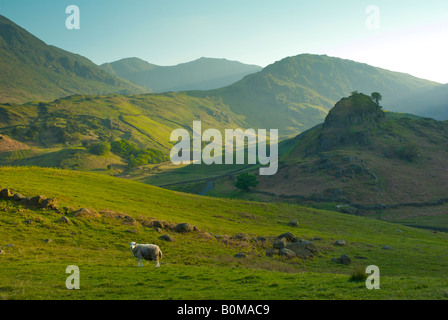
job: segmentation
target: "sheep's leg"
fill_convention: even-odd
[[[158,267],[160,267],[159,261],[157,259],[156,263],[156,267],[155,265],[156,269]]]
[[[139,267],[140,262],[138,258],[137,259],[137,267]]]

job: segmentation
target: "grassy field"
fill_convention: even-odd
[[[244,299],[373,299],[448,299],[448,234],[405,227],[366,218],[284,204],[271,204],[197,196],[162,189],[137,182],[96,174],[35,167],[1,167],[0,172],[0,185],[28,196],[39,195],[57,198],[61,212],[25,207],[12,200],[0,200],[0,249],[4,251],[0,256],[0,297],[4,299]],[[266,250],[272,247],[270,238],[288,231],[303,239],[323,238],[314,242],[320,252],[309,259],[271,257],[266,256]],[[161,269],[154,269],[154,262],[145,262],[144,268],[138,268],[127,244],[132,241],[159,244],[164,254]],[[349,278],[355,263],[379,266],[381,274],[381,290],[367,290],[363,282],[350,282]],[[200,231],[182,234],[163,229],[160,233],[143,225],[152,218],[174,224],[188,222],[198,227]],[[72,212],[83,207],[104,211],[125,213],[136,220],[130,225],[114,218],[75,217]],[[68,265],[77,265],[80,269],[80,290],[67,290],[64,283],[69,275],[64,272]],[[332,263],[331,258],[347,254],[355,262],[350,266]],[[158,238],[165,233],[171,234],[177,242],[164,242]],[[248,236],[246,240],[232,240],[228,237],[242,232]],[[347,246],[337,248],[332,244],[339,239],[346,240]],[[65,214],[70,220],[71,224],[57,222]],[[291,220],[298,220],[299,227],[291,227],[286,224]],[[254,241],[252,237],[267,236],[267,242]],[[234,258],[235,253],[246,252],[247,258]],[[213,235],[228,236],[226,241],[216,239]],[[392,246],[392,250],[383,250],[384,245]]]

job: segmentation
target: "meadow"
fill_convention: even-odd
[[[280,300],[301,299],[448,299],[448,237],[446,233],[417,229],[362,217],[280,203],[263,203],[229,199],[220,199],[171,191],[137,182],[99,174],[35,167],[0,167],[0,186],[28,196],[40,195],[57,199],[60,211],[31,208],[9,199],[0,200],[0,249],[4,251],[0,256],[0,298],[5,299],[223,299],[237,300],[254,299]],[[311,258],[286,258],[276,255],[270,257],[266,255],[275,237],[289,231],[299,238],[312,241],[320,251]],[[160,268],[155,268],[153,262],[145,262],[144,268],[138,268],[129,248],[130,241],[159,244],[164,254]],[[354,268],[358,265],[377,265],[381,273],[380,290],[367,290],[364,282],[349,281]],[[155,220],[162,221],[167,225],[187,222],[197,227],[197,232],[177,233],[167,227],[157,230],[146,223]],[[70,264],[80,268],[80,290],[67,290],[65,283],[68,275],[64,272]],[[73,213],[80,208],[86,208],[100,212],[115,212],[130,216],[131,220],[114,219],[104,215],[77,216]],[[348,266],[330,261],[344,253],[354,261]],[[158,238],[166,233],[174,237],[175,242],[167,242]],[[346,246],[337,247],[332,244],[339,239],[346,240]],[[290,220],[298,220],[298,228],[287,225]],[[63,223],[58,220],[63,216],[67,216],[71,223]],[[233,257],[240,252],[245,253],[245,258]],[[384,245],[390,246],[393,250],[385,250]]]

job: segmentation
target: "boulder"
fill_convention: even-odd
[[[298,221],[292,220],[294,221],[290,221],[288,222],[288,226],[297,227],[298,227]]]
[[[346,265],[350,265],[351,263],[351,259],[346,255],[341,255],[340,260],[342,264]]]
[[[9,189],[4,188],[4,190],[3,188],[0,192],[0,197],[4,198],[8,198],[13,197],[13,195]]]
[[[91,209],[84,208],[82,208],[74,212],[74,217],[81,218],[98,218],[102,216],[96,211]]]
[[[51,243],[54,242],[50,239],[45,239],[44,242],[47,243]]]
[[[163,222],[164,221],[159,221],[155,220],[157,221],[152,221],[152,225],[154,228],[158,228],[163,229],[165,226]]]
[[[385,245],[385,247],[384,245],[382,249],[387,250],[392,250],[392,247],[391,247],[387,245]]]
[[[313,255],[313,253],[307,247],[307,243],[295,242],[293,243],[288,243],[286,247],[286,249],[287,249],[291,251],[296,255],[302,258],[312,257]]]
[[[122,223],[126,225],[136,225],[137,223],[137,221],[135,219],[128,215],[124,215]]]
[[[70,224],[71,223],[70,219],[65,216],[61,217],[58,221],[58,222]]]
[[[20,199],[20,203],[25,206],[31,205],[30,204],[30,199],[32,198],[28,197],[22,197],[24,198]]]
[[[171,242],[175,242],[176,240],[171,235],[167,234],[160,236],[159,239],[164,241]]]
[[[175,232],[183,233],[190,232],[194,231],[194,226],[188,223],[180,223],[182,224],[178,224],[174,229]]]
[[[291,242],[295,241],[296,238],[292,233],[289,232],[282,234],[276,237],[279,239],[285,238],[287,241]]]
[[[46,198],[40,195],[32,197],[31,197],[29,201],[29,205],[36,207],[40,207],[41,204]]]
[[[284,248],[279,251],[279,255],[287,258],[292,258],[296,256],[296,254],[292,251],[286,248]]]
[[[274,241],[273,248],[277,249],[281,249],[285,247],[287,243],[286,238],[282,238],[282,239],[275,242]]]
[[[234,240],[247,241],[248,241],[249,237],[247,234],[243,233],[236,233],[238,234],[234,234],[230,239]]]
[[[246,258],[247,257],[246,254],[245,254],[241,252],[242,253],[238,253],[233,256],[236,258]]]
[[[334,246],[345,246],[346,244],[345,240],[337,240],[334,244]]]
[[[16,193],[15,195],[14,193],[13,200],[18,201],[22,200],[24,197],[23,195]]]
[[[47,209],[56,210],[58,207],[58,203],[56,199],[52,198],[48,198],[44,200],[43,200],[40,205],[39,207],[42,209]]]

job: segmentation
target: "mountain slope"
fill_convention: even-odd
[[[291,137],[306,130],[322,121],[327,113],[340,98],[349,94],[354,91],[367,92],[381,92],[385,109],[400,112],[407,112],[407,104],[399,101],[419,92],[441,86],[440,84],[407,75],[378,68],[348,60],[320,55],[303,54],[293,57],[289,57],[268,66],[259,72],[248,76],[236,83],[227,87],[205,92],[194,92],[188,93],[194,96],[219,96],[237,114],[243,115],[247,122],[258,128],[278,128],[281,137]],[[414,109],[417,115],[425,106]]]
[[[429,119],[382,111],[374,108],[374,104],[367,95],[353,93],[350,97],[340,100],[330,112],[323,123],[301,134],[292,140],[290,151],[281,156],[280,167],[276,175],[269,177],[261,177],[257,191],[301,201],[348,203],[358,206],[359,213],[371,214],[382,212],[381,217],[392,219],[391,212],[395,213],[395,218],[430,215],[435,217],[430,225],[448,229],[448,223],[444,217],[448,200],[448,123]],[[439,223],[434,222],[440,218]]]
[[[32,100],[46,101],[77,93],[92,94],[121,93],[125,94],[142,92],[144,89],[125,80],[117,78],[102,70],[94,63],[83,57],[46,44],[6,18],[0,15],[0,71],[2,75],[0,79],[0,102],[6,102],[21,103]]]
[[[225,59],[205,58],[201,58],[193,61],[172,66],[156,66],[137,58],[128,58],[113,62],[104,64],[100,66],[104,70],[157,92],[193,90],[204,90],[218,88],[231,84],[241,79],[247,75],[261,70],[262,68],[258,66],[245,64],[235,61],[230,61]]]

